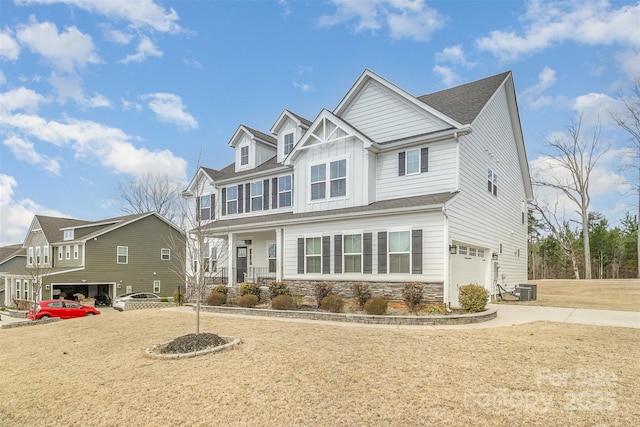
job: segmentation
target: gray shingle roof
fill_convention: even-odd
[[[275,146],[277,145],[277,139],[272,136],[257,130],[245,125],[241,125],[249,131],[256,137],[265,141]]]
[[[511,72],[508,71],[503,73],[441,91],[417,97],[417,99],[462,124],[471,124],[498,88],[504,81]]]
[[[302,123],[309,127],[313,122],[287,109],[286,111],[288,112],[295,117]]]
[[[22,244],[16,244],[12,245],[0,247],[0,265],[9,259],[10,259],[16,256],[26,256],[26,249],[22,247]]]
[[[335,215],[346,215],[354,213],[363,213],[396,209],[400,210],[405,209],[409,210],[422,208],[437,207],[441,206],[456,195],[458,193],[440,193],[427,195],[402,198],[375,202],[368,205],[323,211],[299,213],[295,214],[291,212],[262,215],[258,217],[254,216],[247,216],[234,219],[218,220],[204,226],[203,229],[207,231],[226,231],[229,227],[244,226],[249,226],[267,223],[274,223],[273,226],[279,223],[284,224],[288,222],[300,219],[305,219],[322,218]]]

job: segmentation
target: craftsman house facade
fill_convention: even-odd
[[[185,239],[183,232],[157,213],[145,213],[93,221],[35,215],[22,246],[24,255],[20,266],[15,264],[2,273],[5,285],[4,305],[11,306],[17,300],[42,300],[60,298],[72,299],[75,293],[91,298],[97,295],[108,295],[112,300],[115,296],[128,292],[153,292],[161,296],[172,296],[178,285],[184,286],[183,272]]]
[[[366,69],[333,111],[324,109],[311,121],[288,110],[283,111],[267,134],[241,124],[228,143],[235,152],[235,161],[221,170],[200,168],[183,194],[193,199],[202,232],[208,237],[204,267],[212,283],[221,282],[231,285],[246,281],[282,281],[304,294],[316,281],[333,282],[338,292],[348,295],[351,282],[368,282],[373,292],[398,300],[404,282],[423,282],[428,300],[457,306],[458,286],[471,283],[483,284],[494,295],[496,283],[516,284],[527,280],[527,203],[533,196],[512,75],[508,72],[424,96],[414,96]]]

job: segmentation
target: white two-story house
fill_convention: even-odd
[[[267,134],[241,125],[228,143],[235,151],[235,162],[220,170],[200,168],[184,193],[194,197],[202,230],[208,238],[205,267],[210,277],[231,285],[246,281],[283,281],[304,295],[316,281],[333,282],[336,290],[348,297],[352,282],[367,282],[375,293],[399,300],[404,282],[424,282],[427,300],[457,306],[458,286],[473,283],[484,285],[494,295],[497,282],[508,286],[527,281],[527,202],[532,199],[532,190],[512,74],[507,72],[446,90],[417,97],[366,69],[333,110],[322,109],[312,122],[285,109]]]

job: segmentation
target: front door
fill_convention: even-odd
[[[236,283],[243,283],[245,280],[245,275],[247,272],[247,247],[237,247],[236,268],[237,275],[236,276]]]

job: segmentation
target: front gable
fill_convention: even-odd
[[[257,167],[274,156],[276,153],[277,140],[271,136],[255,130],[243,125],[240,125],[229,142],[228,145],[235,149],[235,172],[239,172],[253,169]]]
[[[283,163],[285,158],[290,154],[296,144],[312,123],[293,113],[288,110],[284,110],[271,128],[271,133],[277,136],[277,160],[279,163]]]

